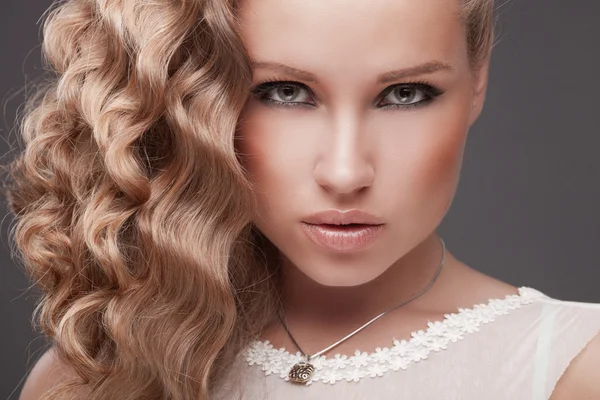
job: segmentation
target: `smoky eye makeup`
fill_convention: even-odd
[[[314,92],[305,84],[295,81],[274,78],[265,80],[254,85],[250,89],[250,94],[266,106],[279,107],[293,107],[314,108],[318,106]],[[382,109],[403,109],[426,106],[444,93],[442,89],[425,80],[418,80],[390,85],[379,94],[373,104],[374,107]]]
[[[312,90],[306,85],[299,82],[286,80],[274,79],[269,79],[253,86],[250,90],[252,95],[264,104],[274,106],[298,107],[315,108],[316,104],[314,104],[316,96]],[[304,101],[290,101],[289,97],[296,98],[298,93],[304,93],[304,97],[313,102],[311,103]],[[279,97],[280,100],[273,99],[273,96]]]

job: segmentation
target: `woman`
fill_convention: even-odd
[[[584,399],[600,397],[597,360],[600,353],[600,305],[555,300],[532,288],[512,286],[479,272],[453,257],[435,231],[450,206],[458,183],[466,137],[484,104],[493,35],[492,0],[354,0],[334,1],[257,0],[153,1],[67,0],[55,8],[45,25],[44,51],[59,76],[30,107],[22,131],[28,149],[10,167],[14,183],[7,193],[17,220],[14,236],[30,274],[46,293],[36,311],[43,330],[55,344],[30,374],[21,398],[67,398],[68,390],[86,399],[288,399],[312,398],[401,399]]]

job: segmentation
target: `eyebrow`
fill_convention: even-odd
[[[377,79],[378,84],[382,84],[412,76],[430,74],[439,71],[451,71],[454,69],[449,64],[438,61],[432,61],[421,64],[405,68],[390,71],[380,74]],[[315,83],[319,83],[316,75],[310,72],[306,71],[277,62],[267,61],[251,61],[252,67],[259,69],[261,68],[279,71],[297,78],[298,79]]]

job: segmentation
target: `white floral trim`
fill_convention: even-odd
[[[391,348],[376,348],[374,353],[361,352],[357,349],[352,356],[336,354],[328,359],[323,355],[310,361],[315,368],[315,372],[306,385],[316,381],[333,384],[341,380],[357,382],[364,377],[380,377],[389,370],[406,370],[409,364],[426,359],[431,351],[438,352],[447,348],[448,343],[464,339],[464,335],[478,331],[481,324],[493,322],[496,316],[505,315],[546,295],[532,288],[520,287],[517,294],[509,295],[502,299],[490,299],[487,304],[479,304],[469,308],[459,308],[457,313],[446,314],[442,321],[428,322],[428,328],[410,333],[412,338],[408,340],[394,340]],[[266,375],[275,374],[288,381],[288,372],[294,364],[304,359],[300,351],[292,355],[283,348],[275,349],[269,341],[256,340],[242,353],[249,365],[260,365]]]

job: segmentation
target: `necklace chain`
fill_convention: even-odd
[[[440,241],[442,245],[442,259],[433,277],[425,288],[391,308],[381,313],[351,333],[324,349],[312,355],[308,355],[302,350],[289,330],[284,318],[281,317],[279,309],[277,314],[282,324],[288,335],[298,349],[306,358],[307,362],[311,359],[317,357],[340,344],[361,331],[374,322],[388,313],[409,302],[417,298],[427,292],[438,278],[444,264],[445,258],[446,248],[444,240],[440,236]]]

